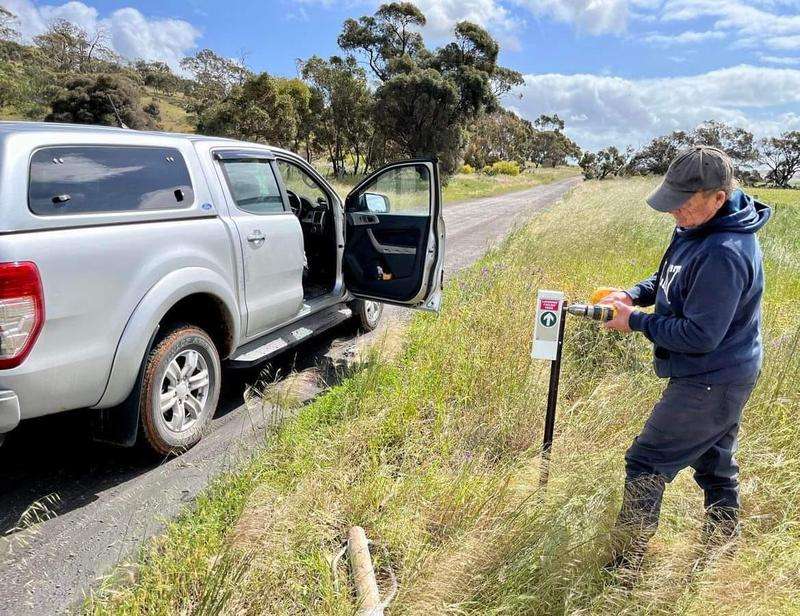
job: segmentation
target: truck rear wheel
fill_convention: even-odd
[[[219,355],[213,342],[206,332],[194,326],[181,324],[169,328],[156,343],[146,358],[139,396],[141,431],[146,445],[156,453],[163,455],[180,453],[193,446],[200,440],[216,410],[220,392],[221,370]]]

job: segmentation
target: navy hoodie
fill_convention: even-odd
[[[655,370],[658,377],[694,377],[708,384],[753,380],[761,370],[763,352],[760,328],[764,277],[761,252],[756,233],[770,219],[771,209],[737,190],[710,221],[693,228],[677,228],[658,272],[628,291],[636,306],[656,305],[654,313],[634,312],[630,319],[630,329],[642,332],[655,346]]]

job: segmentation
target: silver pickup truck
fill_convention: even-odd
[[[383,302],[437,312],[441,296],[445,239],[438,166],[434,159],[391,163],[368,177],[343,200],[302,157],[277,148],[219,138],[47,123],[0,122],[0,440],[22,420],[72,409],[94,408],[95,438],[128,446],[140,440],[159,454],[178,452],[199,441],[217,406],[223,367],[251,367],[346,319],[359,318],[367,329],[376,326]]]

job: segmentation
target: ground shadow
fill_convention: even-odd
[[[34,522],[80,508],[98,499],[102,493],[152,470],[164,462],[137,448],[124,449],[93,442],[90,431],[91,411],[73,411],[24,422],[8,436],[0,452],[0,536],[11,534],[21,529],[20,521],[28,510],[27,523]],[[260,367],[246,370],[225,369],[220,400],[214,423],[221,422],[226,416],[242,407],[247,387],[257,382],[266,371],[273,380],[278,380],[295,371],[320,366],[327,379],[332,377],[326,355],[333,344],[345,337],[352,338],[355,333],[351,324],[343,324]],[[46,501],[46,510],[30,511],[31,504]]]

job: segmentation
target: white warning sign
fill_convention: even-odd
[[[537,297],[537,307],[531,358],[555,361],[558,349],[558,339],[564,299],[564,294],[558,291],[540,290]]]

